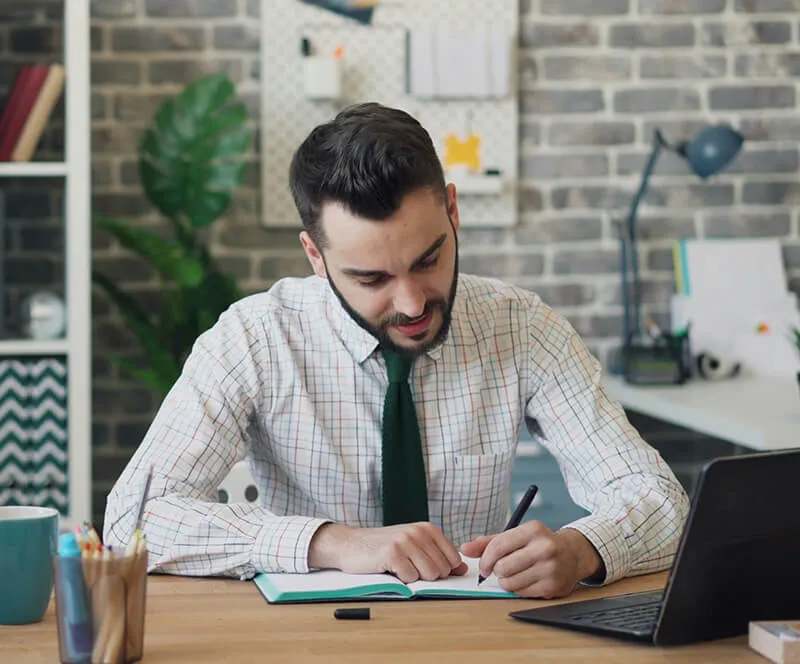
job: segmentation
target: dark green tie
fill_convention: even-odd
[[[419,428],[412,396],[408,381],[413,360],[384,349],[383,354],[386,362],[389,384],[384,403],[383,420],[382,472],[383,476],[383,522],[385,526],[428,520],[428,509],[426,485],[426,473]]]

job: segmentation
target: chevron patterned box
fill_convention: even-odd
[[[53,507],[66,514],[68,506],[67,374],[66,358],[62,356],[49,357],[0,358],[0,505],[32,505]]]

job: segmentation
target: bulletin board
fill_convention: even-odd
[[[288,171],[293,152],[316,125],[326,122],[347,105],[371,100],[406,110],[428,130],[444,163],[446,138],[480,136],[480,163],[487,173],[499,174],[498,186],[485,191],[473,177],[460,188],[458,176],[446,179],[456,182],[461,220],[463,226],[486,227],[513,226],[517,221],[518,160],[518,115],[517,50],[519,23],[518,0],[382,0],[375,7],[371,24],[365,24],[298,0],[272,0],[262,3],[261,67],[261,133],[262,223],[269,227],[297,227],[301,225],[289,190]],[[449,30],[488,25],[498,26],[509,35],[510,44],[508,93],[493,97],[430,98],[411,93],[408,88],[409,31],[440,26]],[[310,99],[304,84],[303,38],[318,52],[326,53],[341,49],[341,93],[336,100]]]

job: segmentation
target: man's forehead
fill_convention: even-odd
[[[364,255],[365,250],[375,252],[402,248],[423,250],[446,230],[448,221],[446,208],[415,209],[412,213],[399,212],[386,219],[376,220],[361,217],[347,210],[343,204],[336,202],[324,204],[320,217],[320,229],[325,240],[325,250],[343,254],[360,254],[360,258],[369,258]]]

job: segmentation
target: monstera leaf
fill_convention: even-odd
[[[178,283],[188,287],[196,286],[204,279],[204,267],[200,261],[191,256],[187,255],[185,247],[179,243],[165,239],[147,230],[133,227],[124,223],[102,215],[98,215],[93,219],[96,226],[108,232],[116,238],[122,246],[147,258],[163,278],[174,280]]]
[[[180,364],[171,352],[164,336],[164,330],[160,330],[147,317],[133,299],[102,274],[93,271],[92,276],[94,282],[104,290],[109,298],[117,307],[127,328],[135,335],[144,353],[148,366],[143,368],[121,358],[113,358],[116,362],[135,377],[147,384],[161,396],[165,396],[180,373]]]
[[[150,263],[160,278],[157,312],[148,313],[138,305],[136,299],[103,274],[93,271],[93,282],[117,308],[125,326],[136,336],[144,356],[144,367],[121,357],[113,358],[135,378],[145,383],[163,397],[178,378],[184,361],[198,336],[215,323],[221,313],[242,296],[236,280],[221,271],[203,240],[202,230],[220,217],[227,208],[243,177],[250,136],[244,104],[234,99],[235,87],[226,74],[214,74],[190,83],[179,95],[165,101],[157,111],[140,144],[139,165],[144,193],[151,204],[166,217],[173,237],[169,238],[126,221],[95,214],[94,225],[114,237],[120,246]]]
[[[191,83],[179,94],[163,103],[155,116],[153,125],[147,130],[141,142],[140,177],[148,198],[164,215],[174,220],[178,219],[195,228],[207,227],[226,210],[241,179],[246,165],[243,157],[250,140],[250,130],[245,126],[246,110],[243,102],[234,102],[235,86],[225,74],[215,74]]]

